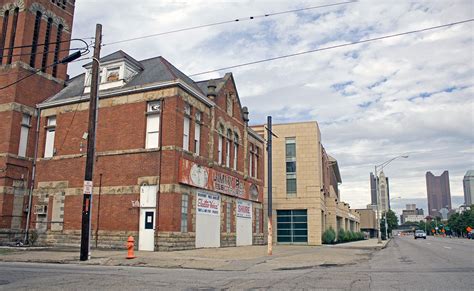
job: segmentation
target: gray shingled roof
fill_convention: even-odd
[[[107,62],[113,60],[125,58],[138,63],[142,70],[122,87],[105,90],[101,90],[100,93],[105,92],[109,93],[118,90],[155,83],[174,81],[179,79],[198,92],[204,94],[199,85],[171,64],[164,58],[160,56],[153,58],[140,61],[136,61],[132,58],[122,51],[119,51],[101,58],[101,62]],[[55,95],[47,99],[44,103],[66,101],[73,98],[82,96],[84,91],[84,84],[85,72],[67,81],[65,88]],[[83,94],[87,96],[90,94]]]
[[[209,83],[211,80],[202,80],[204,81],[200,81],[196,82],[197,85],[206,96],[207,96],[208,91],[208,87]],[[216,79],[212,79],[215,81],[216,88],[216,92],[220,92],[219,91],[223,86],[225,82],[225,78],[220,78]]]
[[[101,63],[104,63],[115,60],[124,59],[128,60],[138,67],[143,69],[143,67],[140,62],[136,60],[132,57],[123,51],[121,50],[120,50],[113,53],[103,57],[100,60]],[[93,63],[91,62],[86,64],[82,67],[87,67],[91,65]]]

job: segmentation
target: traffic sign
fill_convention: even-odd
[[[471,232],[472,230],[473,229],[469,226],[466,228],[467,232]]]

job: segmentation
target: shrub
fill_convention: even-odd
[[[322,236],[322,240],[324,244],[332,244],[334,243],[336,238],[336,234],[334,230],[330,227],[329,229],[325,230]]]
[[[342,229],[339,229],[338,233],[337,238],[338,243],[346,242],[349,240],[347,240],[348,238],[344,229],[340,228]]]

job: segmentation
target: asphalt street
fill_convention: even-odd
[[[256,272],[252,271],[210,271],[187,269],[165,269],[142,267],[112,267],[81,265],[36,264],[30,263],[0,263],[0,290],[65,290],[112,290],[185,289],[189,290],[232,289],[277,289],[281,290],[310,289],[354,290],[472,290],[474,285],[474,240],[439,238],[431,238],[414,240],[413,237],[397,237],[389,243],[388,247],[380,251],[375,251],[369,260],[357,264],[341,266],[330,266]]]

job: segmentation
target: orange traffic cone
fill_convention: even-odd
[[[134,255],[134,240],[133,236],[129,236],[127,242],[126,247],[127,245],[128,253],[126,259],[132,259],[137,258]]]

